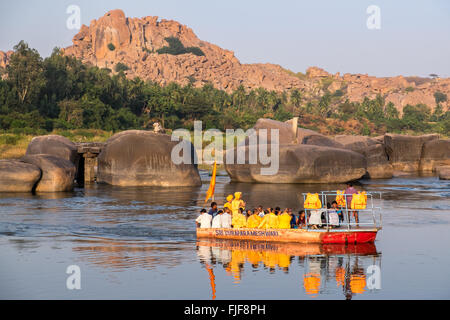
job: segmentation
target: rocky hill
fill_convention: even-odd
[[[316,67],[309,68],[305,74],[295,74],[275,64],[241,64],[233,52],[199,39],[190,28],[175,21],[160,19],[155,16],[139,18],[127,18],[122,10],[112,10],[97,20],[91,21],[90,26],[83,25],[78,34],[73,37],[73,45],[64,49],[65,53],[76,57],[87,63],[108,68],[114,71],[117,64],[122,63],[129,68],[125,73],[131,78],[136,76],[157,82],[164,85],[173,81],[183,84],[192,83],[196,86],[201,86],[208,82],[212,83],[216,88],[231,91],[242,85],[247,89],[262,87],[269,90],[281,91],[296,88],[302,91],[305,98],[319,97],[327,91],[333,93],[340,89],[341,98],[360,102],[364,97],[373,98],[380,93],[388,102],[392,102],[401,112],[405,105],[423,103],[434,109],[436,103],[434,94],[439,91],[450,97],[450,78],[440,79],[398,76],[394,77],[379,78],[362,74],[330,74],[324,70]],[[157,53],[157,50],[168,45],[166,37],[177,37],[185,47],[198,47],[205,54],[201,56],[190,53],[175,55]],[[5,66],[11,53],[0,52],[0,66]],[[443,105],[444,110],[448,110],[450,104],[447,100]]]

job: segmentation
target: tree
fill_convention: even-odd
[[[399,117],[399,113],[395,106],[392,102],[389,102],[386,106],[384,111],[384,115],[386,119],[398,119]]]
[[[13,89],[17,94],[20,106],[22,107],[22,111],[27,109],[24,107],[27,105],[36,103],[39,93],[46,83],[45,77],[43,73],[44,69],[42,59],[37,51],[28,47],[28,44],[21,40],[14,48],[14,52],[11,56],[9,65],[7,67],[8,80],[12,85]]]
[[[446,102],[447,100],[447,95],[439,91],[436,91],[434,94],[434,96],[436,104],[438,104],[442,102]]]
[[[430,116],[430,108],[423,104],[418,104],[414,106],[409,105],[405,106],[403,110],[403,115],[402,119],[404,124],[407,129],[416,130],[426,131],[429,127],[428,123]]]
[[[129,67],[125,64],[120,62],[116,64],[115,69],[116,72],[120,72],[129,70]]]
[[[290,103],[294,105],[295,107],[299,107],[302,99],[301,92],[296,88],[291,91],[290,99]]]

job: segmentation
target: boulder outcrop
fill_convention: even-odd
[[[362,154],[365,156],[367,164],[367,177],[371,179],[388,179],[393,177],[393,166],[389,162],[384,145],[380,144],[373,144],[363,149]]]
[[[277,174],[264,175],[261,170],[272,165],[262,165],[258,160],[258,164],[226,164],[225,168],[230,176],[232,181],[239,182],[278,183],[340,183],[360,179],[366,172],[366,161],[363,155],[357,153],[352,151],[334,148],[318,146],[297,144],[298,145],[279,145],[279,165]],[[237,153],[244,152],[248,160],[249,146],[240,146],[235,149],[235,158]],[[271,147],[267,147],[269,151]]]
[[[380,144],[382,143],[380,141],[370,137],[366,136],[343,135],[339,135],[334,137],[334,139],[341,144],[343,148],[351,150],[356,152],[363,153],[365,149],[373,145]]]
[[[0,160],[0,192],[32,192],[34,187],[41,177],[41,171],[39,167],[35,165],[27,163],[17,160]]]
[[[201,182],[197,167],[192,161],[194,153],[193,145],[188,142],[186,148],[192,153],[188,156],[192,164],[185,163],[175,164],[172,160],[171,156],[173,148],[180,142],[171,141],[171,136],[145,131],[135,130],[131,130],[116,134],[109,139],[98,158],[98,172],[97,181],[103,183],[120,186],[162,186],[166,187],[179,186],[200,186]]]
[[[388,157],[395,171],[414,172],[419,170],[419,168],[423,147],[426,142],[438,140],[440,135],[434,134],[419,136],[411,136],[396,134],[386,134],[384,140]]]
[[[71,162],[76,166],[78,165],[79,156],[77,152],[77,146],[71,141],[67,138],[59,135],[46,135],[44,136],[38,136],[33,138],[29,144],[26,151],[26,155],[44,154],[53,155],[53,156],[67,160]]]
[[[339,142],[343,145],[343,148],[357,152],[365,156],[367,163],[367,177],[371,179],[385,179],[392,178],[393,174],[393,168],[388,159],[384,144],[381,142],[385,139],[374,138],[363,136],[340,135],[335,137],[335,140]]]
[[[292,126],[292,120],[282,122],[270,119],[261,118],[257,120],[257,121],[253,128],[258,134],[261,129],[267,129],[268,140],[267,138],[268,143],[272,143],[276,142],[272,138],[271,133],[271,129],[279,129],[279,144],[298,144],[313,145],[337,148],[343,148],[342,144],[328,137],[318,133],[312,130],[301,128],[297,128],[296,133]]]
[[[31,164],[37,167],[42,171],[42,175],[35,189],[36,192],[55,192],[70,191],[73,189],[76,170],[75,166],[71,161],[57,157],[53,155],[43,154],[34,154],[32,155],[26,155],[20,159],[22,161]]]
[[[450,180],[450,166],[441,166],[436,168],[437,176],[438,174],[439,179],[444,180]]]
[[[435,140],[429,141],[424,143],[421,156],[419,170],[424,172],[431,171],[435,171],[436,167],[450,165],[450,139],[443,139],[439,140]]]

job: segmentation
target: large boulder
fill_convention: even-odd
[[[201,185],[201,181],[197,167],[191,160],[191,164],[175,164],[171,159],[172,150],[179,142],[171,141],[171,136],[146,131],[130,130],[116,134],[109,139],[98,158],[98,170],[97,181],[113,185],[122,186],[197,186]],[[194,152],[192,144],[188,143],[187,149],[192,153],[189,156],[192,161]]]
[[[27,163],[17,160],[0,160],[0,192],[31,192],[38,181],[41,177],[41,172],[40,168],[32,164]]]
[[[71,191],[73,188],[76,170],[75,166],[71,161],[47,154],[36,154],[34,155],[26,155],[20,159],[22,161],[31,164],[40,168],[42,172],[42,176],[35,189],[36,192],[50,192]]]
[[[362,154],[365,156],[367,164],[367,174],[368,178],[373,179],[388,179],[393,177],[393,167],[390,163],[388,159],[384,145],[380,144],[373,144],[363,149]]]
[[[277,141],[273,141],[271,134],[271,129],[279,129],[279,144],[301,144],[322,146],[338,148],[343,148],[342,144],[330,138],[316,132],[312,130],[301,128],[297,128],[297,132],[295,136],[292,124],[292,120],[282,122],[270,119],[260,118],[256,123],[253,128],[259,135],[259,130],[263,129],[267,129],[268,139],[268,143],[274,143]]]
[[[436,167],[450,165],[450,138],[445,140],[435,140],[429,141],[424,143],[421,156],[419,170],[424,172],[429,171],[435,171]]]
[[[386,134],[384,140],[389,160],[395,170],[400,171],[411,172],[418,171],[421,158],[422,150],[424,143],[439,139],[439,135],[434,134],[419,136],[411,136],[396,134]]]
[[[384,144],[378,139],[364,136],[340,135],[335,137],[335,140],[342,144],[344,148],[361,154],[366,157],[367,165],[367,177],[371,179],[385,179],[392,178],[393,174],[393,168],[388,159]]]
[[[275,143],[278,142],[272,139],[271,130],[274,129],[279,130],[279,139],[278,144],[293,144],[297,143],[295,135],[291,124],[270,119],[262,118],[258,119],[253,128],[258,135],[261,129],[267,129],[267,137],[268,143]]]
[[[440,166],[442,167],[437,167],[436,170],[439,177],[439,179],[444,180],[450,180],[450,166]]]
[[[239,164],[226,164],[225,167],[233,182],[280,183],[340,183],[360,179],[366,172],[366,162],[364,156],[349,150],[309,145],[279,145],[279,164],[278,173],[267,175],[262,174],[261,169],[270,167],[272,165],[262,165],[259,160],[256,164]],[[237,147],[234,151],[235,161],[238,153],[245,152],[245,159],[249,159],[249,145]],[[270,146],[267,146],[267,150],[270,150]]]
[[[46,135],[44,136],[38,136],[33,138],[29,144],[26,151],[26,155],[42,154],[46,154],[61,158],[72,162],[76,167],[78,163],[79,156],[77,152],[77,146],[71,141],[67,138],[59,135]]]
[[[334,137],[334,139],[341,144],[342,144],[343,148],[351,150],[356,152],[363,153],[365,149],[369,147],[377,144],[381,144],[381,142],[373,138],[366,136],[343,135],[339,135]]]

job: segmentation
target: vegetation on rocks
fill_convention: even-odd
[[[2,132],[26,137],[54,132],[73,132],[70,130],[99,130],[114,132],[130,129],[151,129],[154,122],[159,121],[167,129],[183,128],[192,129],[195,120],[202,120],[204,129],[250,128],[260,118],[271,118],[283,122],[295,116],[300,117],[299,125],[328,135],[349,134],[378,135],[388,132],[415,134],[435,132],[448,136],[450,131],[450,111],[444,112],[441,104],[447,97],[442,94],[436,94],[436,107],[434,111],[422,104],[404,106],[402,116],[392,103],[386,103],[382,95],[371,100],[366,98],[361,103],[351,102],[345,99],[339,91],[324,90],[323,94],[306,98],[301,90],[297,89],[282,92],[270,91],[262,88],[247,90],[242,86],[230,93],[216,88],[207,82],[201,87],[171,83],[164,86],[137,78],[127,79],[122,68],[116,73],[83,63],[75,58],[64,55],[56,48],[49,57],[43,59],[36,50],[30,48],[23,41],[14,47],[14,52],[0,82],[0,128]],[[4,137],[1,144],[11,143],[15,138]]]
[[[197,56],[203,56],[205,55],[203,51],[198,47],[185,47],[179,39],[175,37],[166,37],[165,40],[169,45],[157,50],[158,55],[159,54],[167,54],[178,55],[182,54],[191,53]]]

